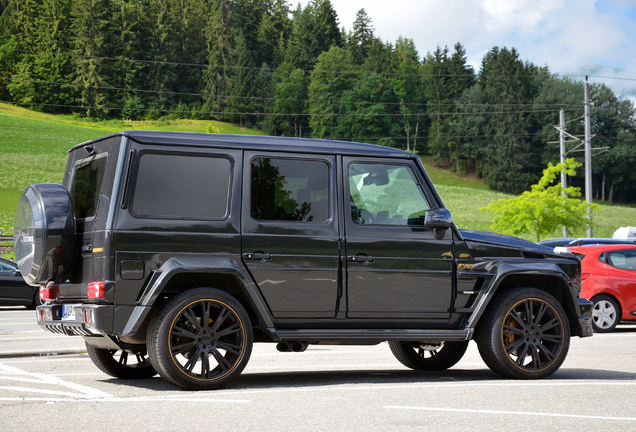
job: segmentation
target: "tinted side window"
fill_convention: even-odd
[[[297,221],[317,223],[325,223],[329,218],[329,167],[326,162],[318,161],[265,158],[255,158],[251,164],[251,215],[255,220],[274,221]]]
[[[430,207],[422,191],[412,170],[405,166],[382,164],[352,164],[349,168],[349,180],[351,207],[351,219],[357,224],[408,225],[415,225],[422,224],[425,213]]]
[[[70,192],[78,219],[93,217],[95,215],[97,204],[103,181],[107,163],[107,158],[105,153],[104,156],[99,156],[91,161],[79,163],[75,171],[72,182]]]
[[[232,163],[226,158],[195,155],[191,156],[168,154],[145,153],[140,156],[130,212],[138,217],[146,217],[204,219],[221,219],[227,217],[232,169]]]
[[[607,264],[620,269],[629,270],[636,270],[636,250],[622,250],[620,251],[612,251],[606,252],[607,256]]]

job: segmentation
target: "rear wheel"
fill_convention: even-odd
[[[146,379],[155,376],[157,373],[146,356],[139,354],[132,354],[126,351],[120,350],[95,348],[86,343],[87,352],[92,361],[100,370],[108,375],[118,378],[125,379]]]
[[[151,361],[161,376],[175,385],[192,390],[216,389],[226,385],[238,377],[248,362],[251,352],[253,340],[251,324],[248,314],[239,302],[230,295],[220,290],[209,288],[196,288],[181,293],[168,302],[153,318],[150,324],[147,339],[147,344]]]
[[[432,371],[440,371],[445,370],[455,365],[462,358],[466,351],[468,346],[469,341],[445,342],[402,342],[390,341],[389,346],[396,359],[409,368],[417,370]]]
[[[39,290],[36,290],[34,294],[33,301],[31,305],[26,305],[27,309],[35,310],[37,306],[38,306],[46,304],[45,300],[41,300],[39,294]]]
[[[497,298],[483,317],[476,331],[476,339],[481,357],[491,370],[504,377],[520,379],[535,379],[548,377],[558,370],[565,359],[569,348],[570,336],[569,322],[561,305],[549,293],[533,288],[521,288],[507,291]]]
[[[594,332],[603,333],[613,331],[616,327],[620,320],[621,310],[620,306],[614,298],[606,295],[598,295],[592,299],[593,304],[592,311],[593,326]]]

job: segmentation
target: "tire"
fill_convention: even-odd
[[[402,342],[390,341],[389,346],[396,359],[406,366],[414,370],[431,371],[442,371],[450,368],[460,361],[467,349],[469,341],[445,342]]]
[[[31,310],[35,310],[37,306],[43,305],[47,303],[45,301],[40,299],[39,294],[39,289],[35,291],[33,301],[31,305],[26,305],[27,309]]]
[[[65,281],[70,272],[74,257],[76,238],[76,224],[74,207],[68,191],[63,185],[55,184],[34,184],[26,188],[17,204],[14,222],[14,248],[16,259],[20,272],[27,283],[33,286],[44,285],[50,281],[60,282]]]
[[[516,379],[538,379],[548,377],[557,371],[567,356],[570,342],[570,331],[568,319],[561,305],[549,293],[533,288],[521,288],[507,291],[495,298],[476,329],[476,339],[481,357],[490,369],[501,376]]]
[[[247,312],[235,298],[220,290],[209,288],[194,288],[177,295],[158,311],[150,323],[147,335],[147,345],[151,362],[162,377],[176,386],[191,390],[208,390],[221,388],[236,379],[244,369],[250,357],[253,343],[251,323]]]
[[[612,332],[620,321],[621,315],[621,308],[618,302],[612,297],[605,295],[598,295],[592,299],[593,304],[592,309],[592,323],[594,332],[603,333]]]
[[[137,354],[131,354],[122,350],[106,349],[94,348],[86,342],[86,348],[89,356],[95,365],[103,372],[115,378],[128,379],[146,379],[155,376],[157,373],[146,356]],[[129,363],[132,356],[135,361],[134,363]]]

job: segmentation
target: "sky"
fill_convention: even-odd
[[[522,59],[540,66],[547,65],[553,73],[563,75],[584,74],[633,79],[625,80],[590,78],[590,82],[605,82],[621,97],[636,98],[636,0],[383,0],[331,0],[340,20],[341,26],[351,29],[357,11],[364,7],[373,22],[375,35],[386,41],[394,42],[400,36],[413,39],[421,57],[436,49],[437,45],[452,47],[459,41],[466,48],[468,61],[478,71],[483,55],[494,46],[516,47]],[[585,77],[572,77],[579,80]]]

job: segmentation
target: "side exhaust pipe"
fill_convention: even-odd
[[[280,352],[302,352],[306,350],[308,346],[308,344],[301,342],[290,342],[292,343],[285,342],[281,342],[276,345],[276,349]]]
[[[281,342],[276,345],[276,349],[280,352],[289,352],[291,351],[290,344],[286,342]]]
[[[306,343],[298,342],[293,342],[290,344],[289,345],[292,352],[302,352],[306,350],[308,345]]]

